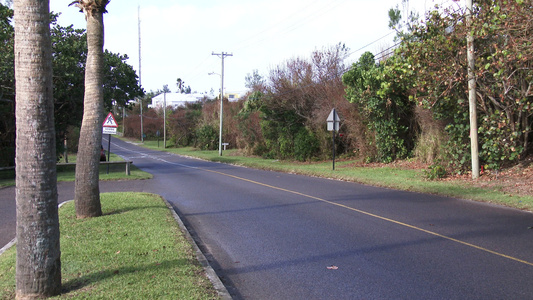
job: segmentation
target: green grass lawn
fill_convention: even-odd
[[[159,196],[141,193],[102,193],[102,205],[104,216],[90,219],[79,219],[75,218],[74,203],[70,201],[59,209],[60,220],[62,279],[62,295],[53,299],[217,299],[218,295],[201,267],[191,246],[184,236],[165,203]],[[16,248],[13,247],[0,256],[0,299],[13,299],[15,294],[15,266]]]
[[[126,175],[125,170],[125,165],[101,165],[99,168],[100,171],[99,176],[100,180],[106,181],[107,180],[132,180],[149,179],[153,177],[151,174],[140,170],[133,165],[130,165],[130,176]],[[75,181],[75,166],[57,166],[57,181]],[[5,171],[0,171],[0,187],[12,186],[15,185],[15,170],[7,170]],[[111,152],[110,161],[124,161],[121,157],[112,153]],[[76,162],[76,155],[71,154],[68,158],[70,164]],[[58,163],[63,163],[65,159],[61,159]],[[108,171],[108,166],[109,168],[109,174]]]

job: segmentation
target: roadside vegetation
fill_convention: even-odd
[[[155,141],[165,131],[173,151],[212,160],[267,169],[340,179],[393,188],[485,201],[532,210],[531,189],[525,188],[523,182],[529,187],[531,180],[533,105],[533,12],[530,1],[476,1],[471,26],[465,23],[465,8],[455,0],[449,7],[437,7],[422,17],[407,10],[409,0],[402,0],[405,9],[392,8],[389,12],[391,30],[396,30],[395,44],[376,53],[365,52],[359,58],[351,57],[355,53],[343,43],[318,48],[307,57],[292,58],[275,66],[266,75],[254,70],[244,78],[248,92],[238,101],[222,100],[224,108],[223,116],[219,115],[219,100],[206,97],[200,101],[179,107],[148,108],[151,99],[159,94],[171,92],[167,85],[160,91],[144,92],[133,67],[127,64],[127,55],[104,52],[102,76],[104,110],[89,111],[98,115],[113,111],[126,137]],[[51,45],[43,45],[44,53],[52,53],[53,74],[44,74],[39,78],[54,78],[47,91],[53,91],[48,100],[54,104],[53,118],[42,111],[41,121],[54,119],[55,138],[57,158],[66,150],[80,154],[89,150],[90,141],[84,137],[78,152],[84,90],[84,72],[89,66],[85,61],[89,55],[86,31],[57,25],[58,15],[51,15]],[[0,134],[0,167],[15,166],[15,144],[17,133],[15,111],[15,90],[25,91],[30,89],[16,88],[15,66],[15,29],[13,25],[13,10],[7,5],[0,3]],[[466,36],[472,33],[475,43],[479,155],[483,175],[479,181],[468,180],[471,163],[466,47]],[[30,191],[22,194],[30,205],[20,206],[17,216],[55,212],[50,207],[30,204],[38,199]],[[80,209],[78,216],[100,216],[99,195],[78,193],[98,205],[77,205]],[[326,118],[333,107],[340,116],[341,122],[337,138],[333,140],[326,126]],[[224,118],[223,141],[229,145],[224,157],[218,157],[219,119]],[[50,196],[55,188],[40,177],[39,192]],[[59,180],[74,180],[74,171],[66,169],[58,173]],[[50,158],[51,164],[35,172],[27,168],[25,173],[41,175],[52,169],[54,158]],[[101,174],[100,179],[115,179],[126,176],[119,166],[113,176]],[[98,172],[87,166],[79,169],[79,179]],[[329,170],[333,145],[338,159],[336,171]],[[177,83],[178,93],[191,93],[179,77]],[[45,35],[46,31],[35,29],[46,24],[35,20],[32,33]],[[100,125],[96,124],[91,131],[97,139],[93,146],[99,143]],[[102,14],[109,1],[97,1],[102,7],[93,11]],[[99,184],[96,175],[78,182]],[[98,274],[86,278],[80,285],[99,279]],[[8,171],[0,176],[0,185],[12,174]],[[86,214],[80,210],[94,206],[95,214]],[[37,224],[43,228],[48,225],[44,218]],[[27,243],[19,249],[29,249],[35,244]],[[25,183],[25,174],[20,174],[19,183]],[[67,283],[67,287],[76,291],[76,284]],[[48,13],[41,12],[40,19],[48,19]],[[20,262],[28,262],[36,256],[28,256]],[[405,162],[424,167],[405,167]],[[512,173],[517,176],[508,180],[505,176]],[[52,250],[58,253],[59,247],[47,247]],[[28,234],[39,235],[34,229]],[[27,155],[36,160],[39,155]]]
[[[475,1],[474,22],[469,29],[464,22],[465,8],[457,2],[445,7],[438,6],[426,15],[420,15],[408,10],[408,0],[389,12],[389,27],[396,32],[395,44],[378,51],[362,53],[358,59],[344,43],[318,48],[306,57],[296,57],[280,63],[264,75],[253,69],[244,79],[248,92],[238,101],[224,100],[224,116],[223,141],[244,155],[273,159],[312,162],[331,159],[332,139],[326,128],[326,118],[333,107],[342,119],[335,143],[336,157],[343,159],[353,159],[367,163],[393,163],[397,161],[413,160],[426,166],[426,178],[439,179],[467,174],[472,169],[469,136],[466,37],[468,32],[474,32],[476,53],[477,100],[480,163],[483,172],[501,173],[511,168],[528,163],[533,153],[533,136],[531,132],[533,121],[533,68],[532,12],[529,1]],[[106,52],[107,72],[118,72],[105,74],[106,111],[113,111],[126,137],[150,140],[161,138],[165,127],[169,146],[217,150],[219,135],[219,100],[207,97],[197,102],[178,107],[148,108],[152,98],[164,92],[172,92],[169,86],[145,94],[135,83],[137,77],[123,55]],[[55,91],[58,153],[62,153],[65,138],[70,152],[76,150],[81,116],[75,106],[81,106],[83,89],[69,90],[64,87],[79,87],[86,52],[85,31],[53,24],[54,52],[75,53],[76,60],[71,61],[59,55],[54,63],[56,72],[74,74],[73,78],[57,77],[67,81],[54,83]],[[2,101],[0,107],[6,117],[0,137],[2,151],[7,154],[0,165],[12,165],[14,153],[13,116],[14,102]],[[194,90],[178,77],[174,92],[189,93]],[[2,18],[9,20],[12,11],[2,5]],[[13,83],[9,72],[1,87],[11,87]],[[13,87],[2,91],[4,98],[14,97]],[[11,45],[12,35],[7,34],[3,37],[6,47]],[[11,54],[3,58],[8,66],[14,60]],[[6,34],[13,31],[8,22],[4,22]],[[142,134],[140,120],[141,110],[144,117]],[[126,101],[135,98],[140,101],[126,105]],[[118,99],[114,106],[110,99]],[[166,112],[166,124],[162,123]]]
[[[378,53],[365,52],[351,66],[347,62],[353,52],[341,43],[314,51],[307,57],[294,58],[273,67],[267,75],[254,70],[245,79],[249,92],[239,101],[224,101],[224,116],[223,141],[244,155],[273,159],[312,162],[331,159],[332,139],[326,128],[326,119],[332,108],[336,108],[342,122],[335,142],[336,157],[368,163],[390,163],[413,160],[424,166],[427,179],[457,178],[471,171],[466,45],[467,32],[473,32],[475,37],[479,155],[482,173],[500,174],[518,166],[528,166],[533,152],[533,136],[531,132],[533,121],[533,46],[530,1],[492,1],[476,1],[472,27],[468,29],[464,21],[465,8],[457,3],[447,7],[439,7],[423,16],[398,7],[390,10],[390,28],[396,31],[396,44]],[[174,147],[192,147],[203,150],[215,150],[218,146],[219,103],[215,98],[176,108],[165,107],[168,144]],[[144,133],[149,141],[163,131],[163,108],[145,108]],[[138,105],[126,120],[125,137],[141,137]],[[145,98],[144,105],[148,104],[151,98]]]
[[[163,200],[159,196],[141,193],[108,193],[102,195],[103,217],[77,220],[73,202],[67,203],[59,209],[61,240],[62,292],[60,296],[50,299],[217,299],[218,295],[199,263],[190,244],[184,236]],[[15,269],[16,247],[13,247],[0,256],[0,299],[15,299]]]

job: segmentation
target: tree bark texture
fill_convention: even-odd
[[[87,25],[87,37],[88,51],[85,75],[84,111],[80,133],[79,147],[76,166],[75,199],[76,214],[78,218],[85,218],[101,216],[102,214],[99,189],[99,159],[102,136],[103,110],[103,52],[104,36],[103,13],[98,11],[93,11],[90,13],[86,13]]]
[[[61,290],[61,273],[56,168],[56,153],[52,83],[52,62],[49,20],[49,0],[15,0],[14,5],[16,105],[16,213],[17,225],[16,229],[17,247],[16,278],[16,299],[42,298],[59,294]]]

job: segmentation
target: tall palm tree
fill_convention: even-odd
[[[17,299],[40,298],[59,294],[61,290],[61,273],[56,169],[56,158],[53,97],[52,92],[52,62],[49,20],[49,0],[15,0],[14,5],[15,46],[16,114],[16,200],[17,230],[16,295]]]
[[[106,7],[110,0],[77,0],[70,4],[78,7],[85,15],[87,23],[87,40],[88,50],[85,75],[84,111],[80,133],[79,148],[77,158],[75,179],[75,200],[76,214],[78,218],[85,218],[102,216],[99,188],[99,156],[102,138],[103,106],[103,71],[104,61],[103,57],[104,31],[103,14],[107,12]]]

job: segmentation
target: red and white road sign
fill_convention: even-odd
[[[110,112],[105,119],[103,123],[103,127],[110,127],[117,128],[118,126],[118,125],[112,113]]]

